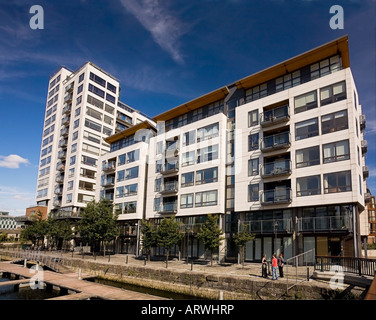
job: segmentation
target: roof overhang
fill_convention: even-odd
[[[148,121],[146,120],[142,122],[131,127],[120,132],[110,136],[104,139],[106,142],[110,144],[122,139],[123,138],[128,137],[134,134],[139,130],[146,129],[152,129],[156,131],[156,127]]]
[[[297,70],[303,67],[339,53],[341,55],[343,68],[347,68],[350,67],[348,40],[348,36],[346,35],[342,37],[318,47],[273,66],[237,81],[235,83],[238,89],[247,89],[283,75]]]

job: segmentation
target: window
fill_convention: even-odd
[[[124,197],[124,188],[123,186],[121,187],[117,187],[116,190],[116,198]]]
[[[107,93],[106,96],[106,100],[114,104],[115,104],[115,97]]]
[[[321,194],[321,190],[320,175],[314,175],[316,176],[311,176],[307,177],[297,178],[297,197],[315,195]]]
[[[81,93],[83,90],[83,84],[81,84],[77,89],[77,95]]]
[[[161,206],[161,198],[159,197],[155,198],[154,199],[154,206],[153,211],[159,211]]]
[[[95,74],[91,72],[90,73],[90,80],[91,80],[99,84],[104,87],[105,87],[106,83],[106,81],[100,77]]]
[[[317,102],[317,91],[315,90],[296,97],[295,98],[294,107],[295,105],[295,113],[298,113],[318,107]]]
[[[263,83],[263,84],[256,86],[247,90],[246,91],[246,103],[262,98],[267,96],[268,95],[267,90],[267,83]]]
[[[200,127],[197,131],[197,142],[203,141],[209,139],[216,137],[219,135],[219,124],[217,123],[214,124],[201,128]]]
[[[256,134],[250,134],[248,137],[248,151],[256,150],[259,149],[259,133],[254,133]]]
[[[323,162],[326,163],[334,162],[339,161],[346,160],[350,159],[349,142],[349,140],[342,140],[344,141],[340,141],[323,145]]]
[[[196,174],[196,185],[198,184],[202,184],[216,182],[218,181],[218,168],[216,167],[212,168],[197,171]]]
[[[304,148],[306,149],[301,149],[296,151],[296,168],[298,168],[317,165],[320,164],[320,153],[319,146],[313,146],[315,147]]]
[[[321,119],[322,130],[322,134],[326,134],[332,132],[348,129],[348,119],[347,110],[343,110],[338,112],[322,116]]]
[[[248,202],[253,201],[259,201],[259,184],[252,184],[248,185]]]
[[[346,99],[346,83],[347,82],[344,81],[337,83],[320,89],[320,94],[321,106],[322,106],[339,101]]]
[[[338,172],[326,174],[324,174],[324,192],[327,193],[333,193],[350,191],[352,190],[351,181],[351,171],[344,171],[342,172]]]
[[[192,193],[188,194],[182,194],[181,197],[181,201],[180,208],[184,209],[185,208],[193,208],[193,202],[194,194]]]
[[[124,205],[124,209],[123,213],[126,214],[132,213],[136,213],[137,207],[137,201],[132,201],[128,202],[125,202]]]
[[[104,103],[100,100],[93,97],[89,95],[88,94],[87,101],[88,103],[94,106],[95,106],[100,109],[103,109],[104,105]]]
[[[319,134],[318,123],[318,118],[315,118],[307,120],[295,124],[295,139],[298,140],[305,139],[311,137],[316,136]]]
[[[362,179],[360,175],[359,176],[359,187],[360,195],[362,195]]]
[[[75,164],[76,160],[76,156],[71,156],[70,159],[70,165],[71,165]]]
[[[195,194],[195,206],[197,207],[206,206],[210,206],[217,205],[217,190],[215,190],[211,191],[199,192]]]
[[[310,74],[311,80],[318,78],[337,71],[340,70],[341,66],[341,60],[339,55],[336,55],[332,57],[327,59],[324,59],[317,63],[311,65],[310,68]]]
[[[101,126],[101,125],[95,122],[88,119],[85,119],[85,126],[99,132],[101,132],[102,127]]]
[[[84,79],[84,73],[82,73],[79,77],[78,83],[79,81],[79,83],[83,81]]]
[[[91,92],[101,97],[102,98],[104,98],[105,94],[105,92],[97,87],[91,84],[89,84],[88,88],[90,92]],[[102,107],[103,109],[103,106]]]
[[[124,195],[126,196],[137,195],[138,184],[136,183],[137,184],[128,185],[124,187]]]
[[[258,110],[255,110],[248,112],[248,127],[249,127],[253,126],[258,125],[259,115]]]
[[[102,120],[102,113],[99,112],[89,107],[87,107],[87,109],[86,114],[96,119],[101,120]]]
[[[108,82],[107,83],[107,89],[112,92],[115,93],[116,93],[116,88],[117,90],[116,86],[113,85]]]
[[[97,159],[86,156],[82,156],[81,160],[82,164],[84,164],[95,167],[97,166]]]
[[[280,77],[275,80],[276,86],[276,92],[282,91],[292,87],[300,84],[301,83],[300,78],[300,70],[299,70],[292,73],[287,74],[282,77]]]
[[[66,202],[69,203],[73,202],[72,201],[72,194],[67,194],[66,198]]]
[[[160,160],[156,160],[156,171],[154,172],[158,173],[161,172],[162,168],[162,159],[158,159]]]
[[[194,173],[193,171],[191,172],[185,173],[181,175],[181,187],[185,187],[194,185]]]
[[[86,139],[92,142],[98,143],[99,144],[101,140],[101,137],[95,134],[91,133],[87,131],[84,131],[83,135],[84,139]]]
[[[134,179],[132,178],[137,178],[138,176],[139,167],[137,165],[136,167],[130,168],[126,170],[125,179],[125,180]]]
[[[252,159],[248,160],[248,176],[255,176],[259,174],[259,160],[257,157],[256,159]]]
[[[156,192],[160,192],[161,191],[162,183],[162,178],[159,178],[155,179],[154,191]]]
[[[359,167],[361,165],[360,154],[360,150],[358,145],[357,147],[357,155],[358,163]]]
[[[205,147],[206,148],[198,149],[197,152],[197,163],[202,163],[204,162],[218,159],[218,143],[217,145]]]
[[[189,152],[183,153],[182,158],[182,166],[186,166],[195,164],[195,151],[191,151]]]
[[[183,138],[183,146],[187,146],[195,143],[195,138],[196,134],[195,130],[194,130],[184,133]]]
[[[139,160],[139,149],[133,151],[131,151],[127,153],[127,161],[126,159],[127,163],[129,163],[134,162]]]

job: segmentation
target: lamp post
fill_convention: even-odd
[[[277,232],[278,222],[276,219],[273,224],[275,236],[275,246],[277,243]],[[275,251],[274,249],[276,255],[277,255],[277,251],[275,247]]]

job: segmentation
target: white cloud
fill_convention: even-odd
[[[185,32],[185,27],[182,22],[171,14],[165,6],[165,1],[153,0],[143,0],[139,1],[135,0],[121,0],[122,5],[139,21],[146,30],[150,32],[154,40],[161,48],[169,53],[176,62],[181,63],[183,62],[183,57],[178,48],[178,41]]]
[[[11,155],[5,156],[0,156],[0,167],[10,168],[13,169],[17,169],[22,164],[29,164],[29,163],[28,159],[23,158],[18,155],[12,154]]]

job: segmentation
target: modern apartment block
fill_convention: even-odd
[[[78,212],[95,195],[97,200],[105,197],[113,201],[122,231],[116,243],[116,252],[139,254],[140,244],[139,226],[142,219],[147,219],[158,225],[163,218],[173,216],[182,223],[183,240],[174,250],[184,257],[204,258],[204,247],[197,237],[197,232],[209,214],[217,214],[225,239],[219,251],[219,259],[236,260],[238,251],[231,236],[245,226],[256,238],[246,246],[246,261],[259,261],[264,253],[270,258],[273,253],[283,252],[286,258],[314,249],[316,255],[361,256],[360,214],[364,212],[369,193],[366,182],[369,173],[365,161],[367,142],[364,137],[365,120],[350,66],[348,38],[344,36],[199,97],[149,119],[118,102],[119,84],[113,77],[89,63],[73,74],[62,68],[52,79],[50,89],[55,92],[54,80],[60,76],[60,87],[54,112],[56,125],[54,138],[49,134],[51,111],[55,104],[48,99],[38,187],[38,205],[48,205],[55,214]],[[124,116],[128,116],[133,123],[123,130],[116,131],[117,124],[126,124]],[[49,171],[45,170],[50,153]],[[107,100],[107,94],[116,98]],[[53,92],[48,98],[55,100]]]
[[[37,187],[37,205],[48,206],[48,212],[55,217],[79,217],[80,208],[86,207],[86,203],[94,199],[95,195],[98,158],[102,155],[110,151],[110,146],[103,139],[143,121],[147,118],[120,101],[119,102],[120,88],[118,80],[92,63],[87,61],[81,68],[73,72],[62,66],[50,79],[48,89],[42,141],[41,148]]]

